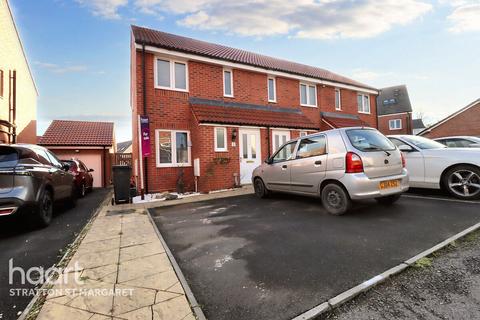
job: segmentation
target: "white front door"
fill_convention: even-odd
[[[272,154],[273,154],[284,144],[288,141],[290,140],[290,131],[285,131],[273,130],[272,133],[273,142],[272,147]]]
[[[240,184],[250,184],[253,170],[261,164],[260,129],[239,129],[240,147]]]

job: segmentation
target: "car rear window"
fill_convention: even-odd
[[[375,130],[363,129],[354,129],[350,130],[347,130],[346,133],[352,145],[357,149],[364,152],[379,151],[390,151],[395,149],[395,145],[387,138],[379,132]]]
[[[19,156],[18,157],[18,153],[14,148],[5,146],[1,146],[0,149],[0,167],[6,168],[7,167],[13,167],[17,165]]]

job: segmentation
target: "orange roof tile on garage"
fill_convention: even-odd
[[[48,128],[40,139],[39,145],[50,146],[112,146],[114,142],[114,123],[112,122],[75,121],[71,120],[53,120]]]

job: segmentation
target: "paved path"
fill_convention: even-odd
[[[195,319],[180,282],[177,277],[166,253],[144,209],[130,209],[118,211],[118,208],[108,206],[102,211],[92,225],[66,269],[57,281],[38,316],[37,320],[61,320],[137,319],[191,320]],[[72,271],[76,264],[80,266],[79,271]]]
[[[89,220],[108,192],[108,189],[96,189],[84,198],[79,199],[76,207],[68,210],[58,207],[57,213],[49,227],[44,229],[32,230],[27,229],[20,221],[8,219],[0,219],[0,319],[8,320],[17,318],[17,313],[21,311],[27,306],[33,295],[11,295],[10,289],[28,289],[34,286],[29,284],[22,285],[18,277],[14,278],[14,282],[10,286],[8,277],[9,259],[13,259],[13,266],[27,269],[33,267],[41,267],[48,268],[56,263],[62,255],[61,251],[71,243]]]

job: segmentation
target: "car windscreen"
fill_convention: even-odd
[[[446,148],[446,146],[436,141],[426,138],[419,136],[402,136],[401,138],[406,141],[406,142],[411,144],[420,149],[433,149]]]
[[[350,130],[347,130],[346,133],[353,147],[359,150],[364,152],[379,151],[391,151],[396,149],[395,145],[383,135],[379,132],[375,130],[365,129],[354,129]]]
[[[17,165],[19,157],[18,153],[14,148],[7,146],[0,146],[0,168],[9,168],[14,167]]]

